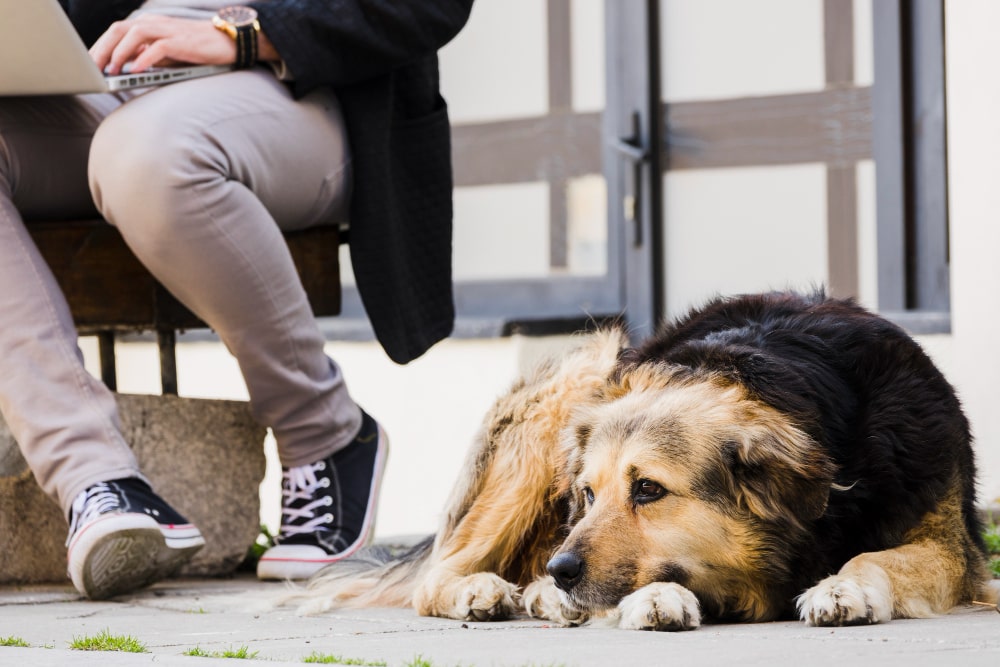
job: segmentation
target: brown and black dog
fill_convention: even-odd
[[[953,389],[917,344],[898,327],[848,301],[785,292],[718,299],[663,328],[638,348],[629,348],[623,331],[613,329],[580,336],[574,348],[518,382],[490,411],[449,504],[439,533],[396,559],[376,550],[326,569],[290,598],[307,614],[345,606],[414,606],[420,614],[475,620],[503,619],[521,611],[571,626],[598,617],[629,629],[679,630],[696,628],[703,619],[761,621],[798,616],[810,625],[845,625],[938,614],[974,599],[997,601],[996,587],[990,584],[974,497],[974,465],[969,428]]]

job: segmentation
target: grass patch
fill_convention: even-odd
[[[13,636],[7,637],[0,637],[0,647],[30,647],[30,644],[21,638]]]
[[[424,658],[419,654],[409,661],[404,663],[404,667],[434,667],[432,662]]]
[[[254,543],[250,545],[246,554],[242,562],[239,567],[240,571],[255,572],[256,568],[261,556],[266,550],[275,545],[275,536],[271,534],[266,525],[261,524],[259,533]]]
[[[206,651],[198,647],[186,651],[182,654],[186,656],[220,658],[251,659],[255,659],[259,652],[257,651],[250,652],[247,646],[243,646],[238,649],[232,649],[221,651]]]
[[[129,635],[112,635],[108,629],[104,629],[95,636],[74,637],[70,645],[70,649],[90,651],[115,651],[135,653],[143,653],[148,652],[144,644]]]
[[[994,577],[1000,578],[1000,527],[992,518],[988,523],[983,535],[988,550],[991,555],[990,564]]]
[[[302,660],[305,663],[349,665],[367,667],[387,667],[386,661],[371,661],[359,658],[346,658],[342,656],[331,654],[322,654],[314,652]]]

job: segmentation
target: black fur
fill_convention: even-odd
[[[847,489],[832,493],[825,511],[808,530],[813,548],[798,551],[809,554],[789,564],[789,592],[799,592],[829,574],[859,553],[897,547],[907,531],[916,526],[925,513],[935,508],[957,476],[962,482],[964,522],[971,539],[983,550],[980,521],[975,510],[974,463],[969,426],[952,387],[913,339],[897,326],[850,301],[827,298],[822,294],[773,293],[717,299],[659,330],[653,337],[621,358],[621,371],[635,364],[664,363],[690,368],[693,373],[716,372],[746,386],[753,396],[785,414],[817,442],[836,465],[835,483]]]

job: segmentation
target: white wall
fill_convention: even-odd
[[[784,289],[808,290],[827,282],[826,180],[824,165],[793,165],[741,168],[672,171],[665,174],[665,273],[668,316],[677,316],[717,295]]]
[[[997,165],[1000,148],[1000,79],[994,73],[1000,61],[1000,41],[996,38],[1000,21],[1000,3],[993,0],[948,0],[945,5],[947,86],[949,199],[950,208],[953,365],[947,372],[957,387],[973,425],[979,458],[981,499],[986,502],[1000,503],[1000,405],[995,390],[1000,369],[1000,346],[996,332],[1000,323],[1000,175]]]

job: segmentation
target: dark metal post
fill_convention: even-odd
[[[175,346],[176,340],[176,335],[173,329],[159,329],[157,333],[159,351],[162,394],[167,395],[178,395],[178,388]]]
[[[102,380],[111,391],[117,391],[116,372],[115,343],[115,335],[114,331],[100,331],[97,335],[101,377]]]

